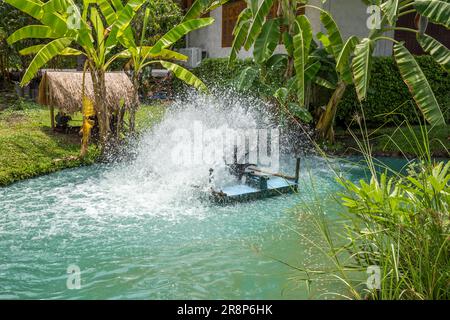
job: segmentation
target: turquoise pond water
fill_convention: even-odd
[[[228,206],[215,206],[199,199],[197,190],[192,191],[178,184],[159,184],[150,176],[138,175],[128,166],[94,166],[68,170],[22,182],[0,189],[0,299],[24,298],[29,299],[292,299],[317,298],[320,292],[327,289],[327,284],[313,284],[313,292],[309,294],[298,272],[277,261],[277,259],[299,266],[320,264],[324,260],[312,250],[311,245],[301,240],[297,232],[314,237],[310,220],[302,208],[302,204],[318,200],[325,208],[330,219],[337,217],[337,206],[332,198],[339,188],[328,165],[321,158],[307,158],[302,165],[301,186],[299,194]],[[334,161],[333,166],[354,180],[365,177],[364,170],[347,160]],[[72,291],[67,288],[67,267],[75,264],[81,269],[81,289]],[[282,165],[285,172],[292,172],[293,162]],[[401,161],[389,160],[392,165],[399,166]]]

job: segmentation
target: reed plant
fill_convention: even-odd
[[[323,241],[310,241],[311,244],[329,259],[331,267],[315,270],[299,268],[307,277],[308,287],[314,277],[336,279],[346,287],[335,295],[349,299],[390,300],[406,299],[419,300],[450,299],[450,160],[432,158],[430,148],[429,127],[423,123],[419,134],[406,120],[398,126],[396,137],[400,132],[405,141],[415,152],[415,156],[407,160],[403,168],[394,170],[371,155],[371,138],[367,131],[363,116],[357,120],[363,139],[359,138],[351,131],[364,160],[368,178],[356,182],[346,178],[342,172],[335,170],[336,179],[343,188],[335,198],[339,205],[339,211],[344,219],[340,220],[340,226],[336,227],[336,220],[329,219],[321,206],[308,205],[305,209],[311,213]],[[391,137],[387,137],[394,144],[398,144]]]

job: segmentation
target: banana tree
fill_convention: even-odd
[[[287,52],[288,66],[286,73],[286,79],[288,79],[293,75],[294,67],[294,37],[300,31],[297,19],[297,15],[304,1],[290,0],[264,0],[260,1],[256,0],[247,0],[247,8],[242,11],[238,17],[233,33],[234,37],[230,54],[229,63],[231,64],[235,61],[240,50],[243,48],[248,51],[254,45],[254,58],[257,63],[262,63],[269,60],[273,54],[277,46],[281,44],[285,46]],[[277,14],[273,15],[272,7],[277,4]],[[309,21],[305,21],[309,27]]]
[[[146,0],[129,0],[124,6],[120,0],[84,0],[82,13],[73,0],[52,0],[45,2],[38,0],[6,0],[4,1],[34,18],[42,24],[25,26],[9,36],[7,43],[11,44],[24,39],[48,39],[47,43],[25,49],[26,54],[35,54],[21,81],[21,85],[25,85],[35,76],[39,69],[53,58],[59,55],[86,55],[86,63],[92,78],[95,101],[95,110],[99,125],[101,150],[105,151],[111,135],[110,118],[110,111],[105,102],[106,93],[105,78],[105,72],[116,56],[112,54],[112,50],[120,44],[125,45],[127,40],[132,38],[132,31],[130,27],[130,23],[136,12]]]
[[[192,19],[196,19],[209,12],[216,9],[231,0],[196,0],[191,6],[188,10],[183,19],[183,22]]]
[[[334,142],[334,121],[338,106],[349,84],[354,84],[360,102],[365,100],[370,82],[371,72],[371,64],[376,43],[381,40],[389,40],[394,42],[394,56],[400,72],[412,95],[427,121],[433,125],[441,125],[446,124],[443,115],[432,90],[424,74],[412,54],[407,50],[403,44],[385,35],[386,32],[394,30],[405,30],[415,33],[425,52],[431,54],[447,71],[450,63],[450,51],[436,40],[425,34],[426,26],[429,19],[434,22],[439,23],[449,28],[450,4],[434,0],[409,0],[405,1],[393,0],[381,1],[375,0],[371,1],[363,0],[367,5],[380,5],[382,14],[381,28],[372,30],[366,38],[360,40],[355,36],[351,36],[344,42],[338,27],[330,14],[323,9],[308,5],[306,6],[320,11],[320,19],[327,32],[326,36],[320,33],[317,36],[325,48],[335,60],[336,72],[339,77],[332,95],[316,126],[317,130],[321,137],[331,142]],[[398,18],[406,14],[415,13],[422,15],[419,30],[400,28],[395,26]]]
[[[355,36],[351,36],[344,42],[342,35],[338,26],[332,16],[326,11],[320,8],[309,6],[320,11],[320,19],[326,33],[318,32],[317,37],[322,44],[326,51],[333,61],[335,76],[335,81],[324,84],[326,88],[333,90],[332,94],[316,125],[316,129],[320,137],[332,142],[334,141],[334,121],[338,106],[343,96],[348,85],[353,82],[351,70],[351,55],[355,48],[359,44],[359,39]]]
[[[205,27],[213,23],[215,19],[209,18],[189,19],[184,21],[170,30],[155,43],[154,46],[144,46],[144,41],[146,36],[145,31],[150,15],[150,9],[146,7],[143,23],[142,31],[140,38],[139,46],[136,45],[132,37],[125,35],[127,49],[117,54],[117,58],[125,58],[129,60],[128,66],[132,66],[130,74],[135,92],[135,97],[138,97],[138,93],[140,88],[140,73],[147,67],[153,64],[158,64],[170,71],[179,79],[203,92],[208,91],[204,83],[188,70],[177,64],[171,61],[186,61],[188,57],[177,52],[167,49],[188,33],[194,30]],[[135,115],[140,103],[135,101],[130,110],[129,129],[131,133],[135,133]]]
[[[254,59],[258,66],[258,71],[264,80],[265,71],[282,64],[284,69],[284,81],[273,94],[282,108],[308,123],[312,118],[304,104],[307,102],[307,89],[310,83],[318,80],[316,76],[321,67],[320,57],[317,56],[317,46],[313,39],[313,33],[311,24],[308,18],[299,11],[305,6],[305,1],[289,0],[265,0],[261,1],[255,0],[248,0],[246,9],[239,14],[233,33],[234,37],[229,60],[230,65],[235,61],[239,52],[243,48],[248,50],[253,46]],[[251,83],[249,77],[255,77],[255,71],[248,68],[242,72],[241,78],[246,80],[241,83]],[[278,45],[284,46],[286,53],[274,53]],[[276,15],[272,9],[276,5]],[[285,111],[281,109],[280,114]]]
[[[306,71],[315,63],[307,54],[310,43],[310,26],[306,18],[301,22],[295,12],[299,5],[319,11],[321,22],[327,33],[319,33],[315,36],[321,43],[333,61],[337,78],[334,83],[320,78],[313,74],[313,81],[334,91],[325,109],[316,125],[317,130],[320,136],[330,141],[334,141],[333,125],[338,106],[348,85],[354,83],[360,102],[365,99],[370,80],[370,67],[376,41],[388,39],[395,42],[394,53],[400,72],[412,95],[427,120],[433,125],[445,124],[444,118],[434,95],[422,71],[414,58],[402,44],[391,38],[384,36],[385,32],[393,30],[406,30],[415,33],[425,52],[434,57],[447,71],[450,63],[449,49],[425,33],[427,20],[449,27],[450,10],[448,1],[432,0],[382,0],[363,1],[369,4],[380,5],[382,10],[382,29],[371,31],[367,38],[360,40],[355,35],[344,41],[339,28],[330,13],[319,7],[311,5],[304,1],[279,0],[278,5],[277,18],[286,30],[281,37],[289,58],[286,73],[288,78],[295,70],[295,77],[298,105],[303,106],[305,102],[307,84]],[[255,60],[259,57],[270,56],[277,41],[277,24],[271,21],[269,14],[274,1],[270,0],[248,0],[248,6],[240,15],[233,33],[234,39],[229,62],[233,62],[242,48],[249,49],[254,44]],[[419,30],[394,27],[398,17],[415,11],[421,17]],[[277,99],[286,95],[278,92]],[[257,39],[263,46],[256,46]]]
[[[371,72],[371,64],[376,43],[381,40],[389,40],[394,42],[394,56],[400,72],[412,95],[427,121],[433,125],[441,125],[446,124],[443,115],[432,90],[424,74],[412,54],[407,50],[403,44],[385,35],[386,32],[394,30],[404,30],[415,33],[424,51],[433,56],[445,69],[449,71],[450,59],[450,51],[435,39],[425,34],[426,26],[429,20],[443,25],[449,28],[450,4],[434,0],[409,0],[405,1],[393,0],[382,1],[376,0],[362,0],[369,5],[380,5],[382,14],[381,28],[372,30],[368,36],[360,40],[355,36],[351,36],[344,42],[338,27],[330,14],[323,9],[309,5],[305,6],[320,10],[320,19],[327,32],[326,35],[319,33],[317,37],[329,53],[335,60],[336,71],[338,78],[334,91],[316,126],[317,130],[321,137],[331,142],[334,142],[334,121],[338,106],[349,84],[354,84],[360,102],[365,100],[370,82]],[[418,30],[395,27],[398,17],[415,12],[422,17]]]
[[[358,98],[361,102],[366,98],[370,80],[370,71],[373,49],[376,43],[382,39],[394,42],[394,57],[401,75],[417,105],[428,122],[433,126],[445,125],[445,120],[439,105],[426,77],[414,57],[408,50],[403,43],[385,35],[386,32],[400,30],[413,33],[416,37],[418,42],[424,51],[435,59],[446,71],[450,71],[450,50],[437,40],[426,34],[428,21],[441,25],[450,30],[450,2],[446,0],[393,0],[375,1],[363,0],[367,4],[381,5],[382,17],[381,28],[373,30],[368,37],[362,40],[360,44],[356,46],[352,67],[354,80]],[[398,18],[408,14],[415,14],[417,22],[416,29],[410,28],[396,27]]]

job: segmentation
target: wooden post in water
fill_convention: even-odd
[[[296,161],[296,165],[295,180],[297,184],[299,182],[300,170],[300,158],[297,158]]]

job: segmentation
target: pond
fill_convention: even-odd
[[[0,190],[0,299],[18,298],[35,299],[217,299],[298,299],[310,297],[303,283],[295,280],[299,273],[274,259],[278,259],[297,266],[319,261],[309,244],[302,242],[296,231],[311,235],[311,224],[296,205],[319,198],[325,200],[339,189],[325,162],[318,158],[310,158],[304,161],[301,186],[299,194],[228,206],[215,206],[191,196],[181,199],[160,199],[151,194],[154,190],[142,184],[131,190],[128,182],[111,184],[111,171],[121,170],[103,166],[97,166],[68,170],[15,184]],[[68,290],[66,269],[71,265],[79,266],[81,273],[81,290]],[[339,166],[354,179],[363,177],[363,170],[343,162]],[[328,213],[332,219],[336,216],[334,200],[330,199]],[[313,191],[310,175],[315,186]]]
[[[324,283],[314,283],[312,292],[308,292],[300,273],[286,264],[297,266],[318,266],[326,263],[326,259],[313,250],[312,245],[298,235],[302,234],[316,241],[310,215],[304,209],[303,203],[321,202],[329,219],[337,218],[339,209],[334,198],[339,189],[332,167],[354,180],[365,177],[365,171],[347,159],[327,161],[315,156],[303,157],[299,193],[234,205],[220,206],[210,203],[198,194],[208,185],[208,165],[184,167],[174,164],[169,155],[174,146],[169,137],[171,132],[198,121],[217,128],[227,123],[251,126],[257,122],[244,110],[219,111],[212,109],[197,111],[188,108],[165,116],[161,124],[149,132],[132,148],[135,152],[134,160],[67,170],[21,182],[0,189],[0,299],[284,299],[320,298],[320,294],[336,288]],[[281,157],[281,172],[293,173],[295,160],[290,156]],[[69,270],[80,270],[80,284],[79,289],[68,286]],[[392,164],[398,166],[402,162],[391,160]]]

